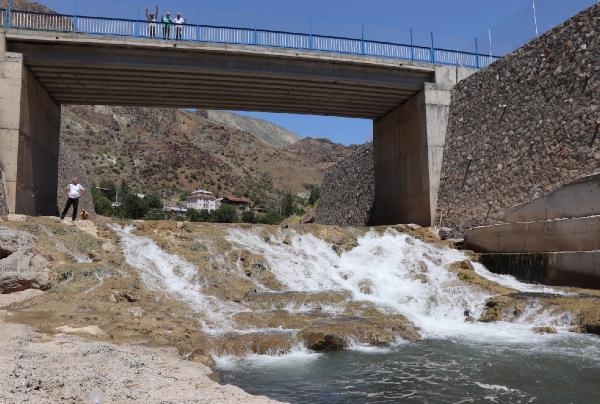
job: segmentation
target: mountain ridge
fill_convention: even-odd
[[[277,148],[284,148],[298,141],[302,138],[295,133],[285,128],[265,120],[241,115],[227,111],[213,110],[207,110],[207,116],[209,120],[229,126],[255,135],[268,144]]]

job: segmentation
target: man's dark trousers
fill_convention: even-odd
[[[78,205],[79,198],[68,198],[66,205],[61,215],[61,220],[62,218],[63,220],[72,204],[73,207],[72,218],[73,221],[75,221],[77,217]]]

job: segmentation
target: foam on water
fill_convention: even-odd
[[[299,344],[293,346],[290,352],[277,355],[267,355],[249,354],[242,358],[230,355],[214,356],[213,357],[218,368],[222,370],[230,370],[235,369],[242,365],[246,367],[267,367],[275,365],[280,366],[286,366],[293,367],[302,364],[311,362],[321,358],[323,354],[312,351]]]

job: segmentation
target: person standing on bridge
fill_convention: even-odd
[[[161,21],[163,25],[163,39],[170,39],[171,27],[172,23],[173,25],[173,20],[170,12],[168,12],[162,17]]]
[[[74,177],[71,183],[67,186],[66,191],[68,198],[64,209],[60,217],[62,221],[66,215],[68,211],[71,206],[73,207],[72,218],[73,223],[77,217],[78,205],[79,199],[86,189],[78,183],[78,178]]]
[[[150,37],[156,37],[156,25],[159,9],[157,4],[156,6],[155,13],[149,12],[148,8],[146,8],[146,16],[148,23],[149,21],[148,28],[148,33]]]
[[[175,19],[174,18],[174,22],[176,26],[176,40],[181,40],[182,38],[182,26],[186,21],[186,19],[182,16],[180,12],[178,12]]]

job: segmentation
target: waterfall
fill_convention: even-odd
[[[337,255],[329,243],[310,234],[302,234],[292,230],[282,230],[267,238],[257,229],[230,228],[226,237],[232,249],[261,255],[268,264],[268,269],[288,292],[346,292],[351,300],[369,302],[376,305],[381,311],[402,314],[420,328],[424,338],[460,338],[478,341],[520,342],[555,337],[535,335],[530,331],[533,325],[551,325],[560,328],[560,317],[547,315],[542,310],[534,307],[513,323],[468,323],[464,321],[464,310],[468,309],[476,318],[481,314],[491,293],[462,281],[447,268],[451,263],[468,259],[462,252],[426,243],[392,229],[380,233],[373,230],[358,238],[356,247]],[[222,300],[204,291],[206,283],[195,266],[178,256],[164,251],[150,238],[134,235],[131,227],[121,228],[115,225],[113,229],[119,234],[127,263],[138,269],[146,289],[161,291],[186,304],[201,317],[204,330],[211,334],[248,331],[237,328],[233,319],[235,314],[251,310],[242,302],[236,303]],[[478,274],[504,286],[525,292],[564,293],[548,287],[524,284],[511,277],[492,274],[479,264],[473,263]],[[334,315],[348,302],[330,303],[318,308]],[[315,307],[289,304],[284,309],[291,313],[307,312]],[[262,285],[261,290],[280,294]]]

